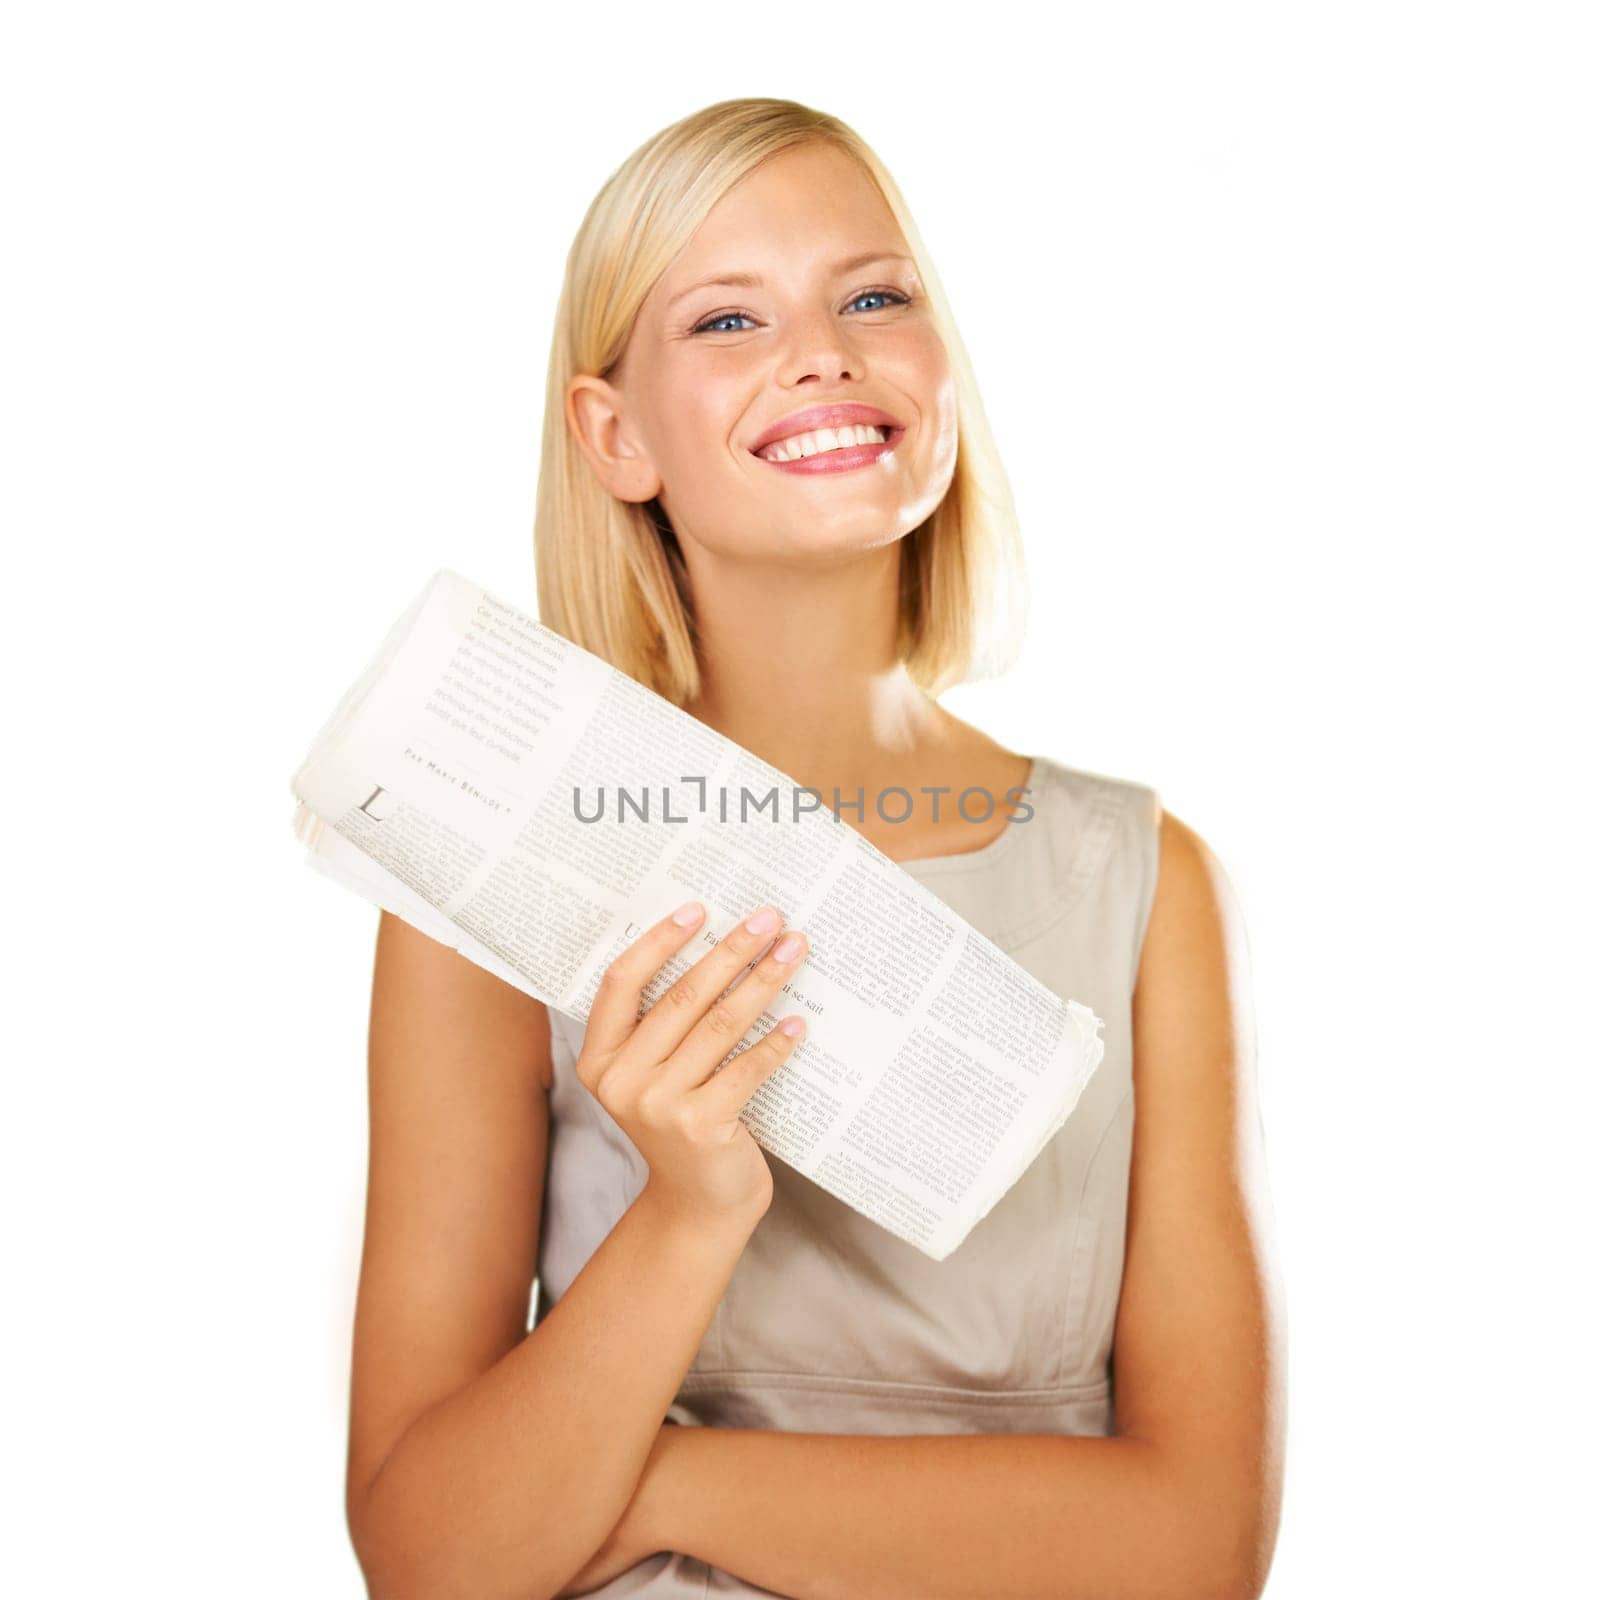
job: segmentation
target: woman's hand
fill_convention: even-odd
[[[786,932],[729,995],[724,992],[771,943],[783,919],[770,905],[738,925],[672,984],[641,1018],[638,1011],[645,985],[703,923],[705,907],[693,902],[644,932],[604,970],[592,1007],[575,1073],[638,1148],[649,1168],[648,1185],[657,1202],[682,1215],[718,1224],[759,1219],[772,1202],[772,1175],[764,1155],[739,1115],[757,1088],[788,1057],[804,1033],[803,1017],[787,1017],[752,1046],[720,1065],[802,963],[806,947],[803,935]]]

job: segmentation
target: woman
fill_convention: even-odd
[[[720,1073],[715,1067],[805,963],[807,936],[770,905],[706,951],[641,1019],[641,992],[706,920],[703,900],[647,930],[610,966],[585,1030],[384,913],[372,1005],[370,1189],[354,1343],[347,1515],[374,1596],[974,1596],[1257,1595],[1277,1531],[1283,1448],[1283,1335],[1253,1077],[1243,935],[1226,879],[1206,846],[1143,786],[1012,752],[940,708],[934,695],[1015,645],[1005,617],[1017,552],[1007,493],[956,331],[911,219],[883,167],[845,124],[788,101],[719,103],[665,130],[624,163],[591,207],[570,256],[552,355],[536,537],[542,619],[822,795],[839,790],[846,819],[1057,992],[1090,1003],[1106,1023],[1106,1055],[1074,1113],[1025,1174],[945,1261],[935,1263],[758,1148],[738,1111],[796,1045],[780,1023]],[[976,788],[1029,801],[974,820],[939,798]],[[924,797],[904,822],[874,800],[891,787]]]

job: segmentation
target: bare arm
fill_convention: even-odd
[[[538,1328],[525,1326],[538,1252],[548,1133],[549,1025],[546,1008],[385,912],[378,934],[370,1041],[371,1130],[366,1228],[354,1337],[347,1517],[356,1552],[374,1599],[549,1597],[610,1537],[635,1491],[664,1419],[763,1205],[751,1205],[735,1184],[725,1206],[688,1204],[682,1187],[652,1178]],[[588,1032],[598,1039],[603,1011],[636,1022],[640,985],[665,959],[663,950],[633,986],[612,985]],[[725,1099],[741,1075],[753,1093],[755,1067],[779,1065],[779,1054],[756,1047],[743,1074],[726,1073]],[[749,1026],[726,1016],[739,1033],[713,1050],[706,1070]],[[704,1008],[675,1007],[687,1028]],[[770,1172],[751,1146],[770,1199]]]
[[[686,1552],[796,1600],[965,1600],[969,1596],[1102,1600],[1246,1600],[1262,1591],[1277,1533],[1284,1445],[1284,1337],[1257,1107],[1243,935],[1225,878],[1201,840],[1170,815],[1164,819],[1160,879],[1134,1001],[1136,1122],[1126,1259],[1115,1341],[1117,1434],[1111,1438],[1002,1435],[879,1437],[714,1429],[669,1430],[631,1508],[651,1546]]]

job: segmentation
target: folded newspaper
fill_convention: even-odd
[[[764,1149],[933,1260],[944,1260],[1015,1183],[1070,1114],[1104,1054],[1100,1019],[1086,1005],[1056,996],[801,785],[632,679],[450,569],[437,571],[324,724],[292,782],[294,831],[313,867],[550,1007],[586,1022],[601,972],[640,932],[688,898],[702,899],[710,913],[702,937],[718,939],[754,907],[770,900],[809,938],[808,959],[739,1045],[741,1049],[796,1009],[807,1017],[807,1036],[748,1100],[741,1117]],[[705,947],[696,939],[664,965],[643,995],[652,1005]]]

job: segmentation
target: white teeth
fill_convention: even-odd
[[[831,450],[863,444],[887,442],[888,433],[886,429],[868,425],[847,425],[836,429],[824,428],[782,440],[761,452],[762,458],[771,461],[794,460]]]

